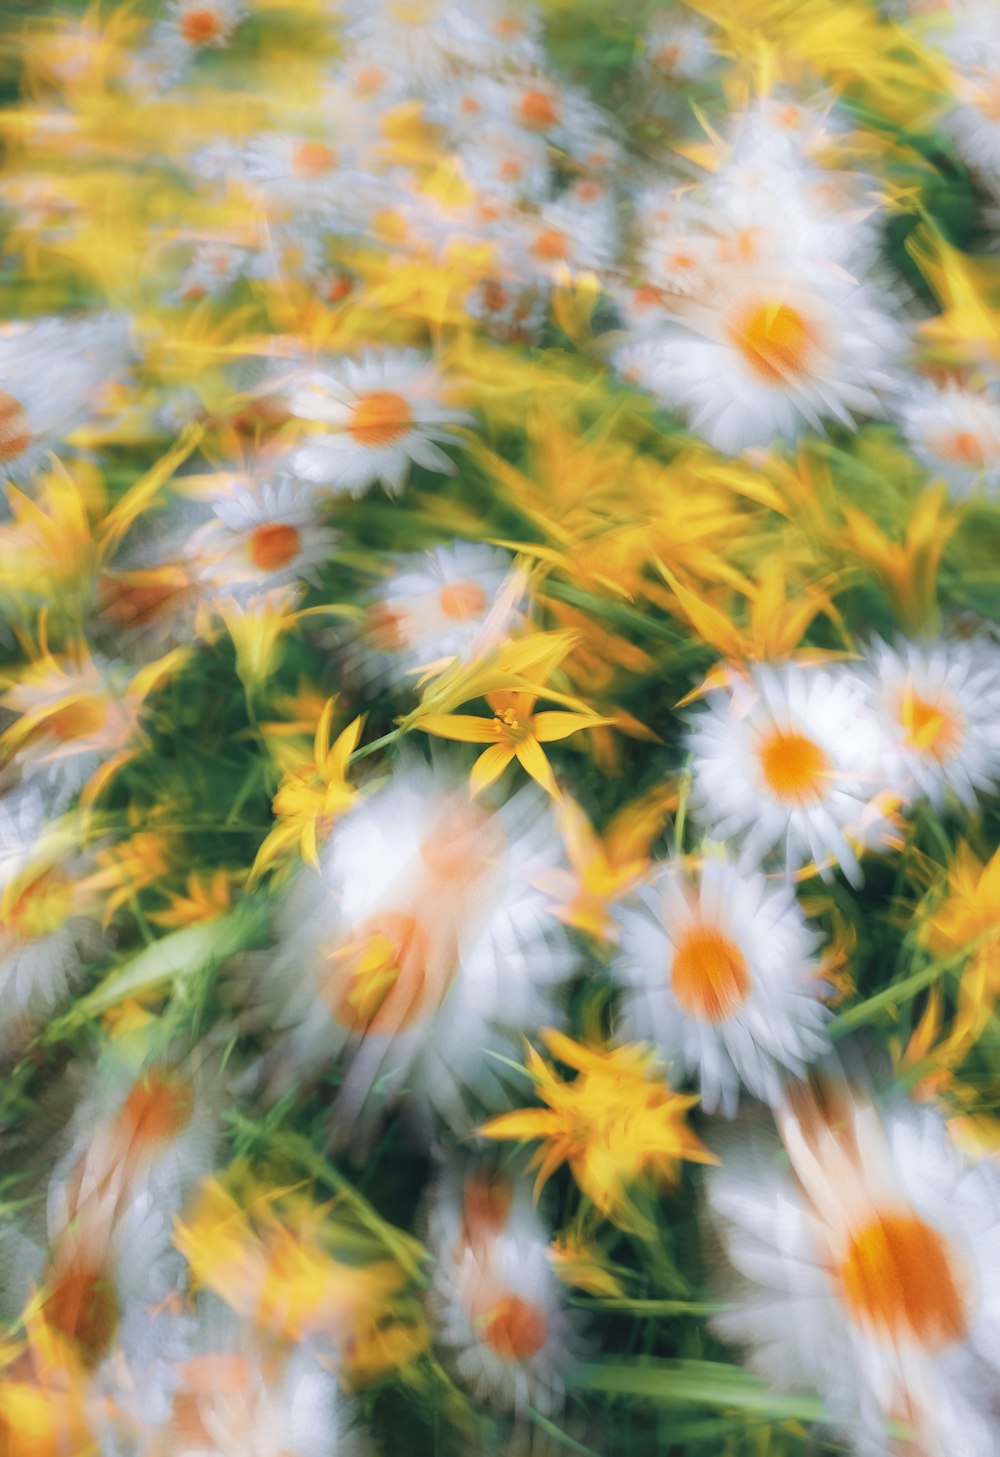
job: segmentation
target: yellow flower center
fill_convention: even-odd
[[[791,377],[805,375],[816,341],[816,331],[797,309],[785,304],[764,303],[752,307],[732,321],[728,330],[730,340],[757,377],[770,384],[785,384]]]
[[[530,721],[524,722],[517,715],[513,709],[508,708],[495,715],[492,724],[493,729],[499,738],[508,742],[518,743],[522,742],[531,736],[531,728]]]
[[[300,550],[300,534],[296,528],[286,523],[267,523],[253,530],[250,539],[250,554],[253,564],[262,570],[275,571],[287,567],[294,559]]]
[[[820,800],[824,791],[824,782],[830,770],[829,760],[823,749],[803,733],[775,729],[761,743],[758,751],[764,779],[768,788],[781,800],[794,803]]]
[[[936,1351],[964,1338],[968,1324],[967,1311],[946,1240],[935,1230],[911,1213],[879,1216],[852,1237],[839,1274],[847,1309],[861,1322],[896,1340],[907,1336]]]
[[[374,449],[383,448],[396,444],[407,435],[413,424],[413,417],[408,403],[402,395],[388,391],[375,391],[354,401],[352,418],[347,430],[356,442],[365,447]]]
[[[438,600],[442,613],[451,619],[464,621],[481,614],[487,605],[487,595],[481,586],[472,580],[447,585],[441,589]]]
[[[721,1022],[733,1016],[746,1001],[751,989],[751,981],[745,957],[735,942],[717,930],[701,923],[695,923],[684,935],[676,945],[671,972],[671,984],[674,995],[683,1011],[692,1017],[711,1022]]]
[[[512,1362],[528,1360],[544,1346],[548,1333],[548,1324],[543,1311],[517,1296],[507,1296],[499,1302],[483,1323],[483,1335],[486,1342],[503,1361]]]
[[[7,886],[0,918],[5,928],[11,930],[21,941],[36,941],[63,925],[72,908],[73,894],[69,882],[55,870],[48,870],[26,883],[19,881]]]
[[[903,695],[900,707],[900,718],[908,747],[939,762],[949,759],[960,749],[963,735],[956,714],[950,706],[926,700],[908,689]]]
[[[0,462],[10,461],[22,454],[32,442],[32,432],[26,412],[18,400],[4,391],[0,391]]]

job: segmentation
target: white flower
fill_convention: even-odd
[[[810,1387],[822,1395],[832,1420],[849,1431],[856,1451],[870,1457],[898,1450],[887,1429],[892,1421],[914,1430],[919,1451],[929,1457],[989,1457],[996,1451],[988,1408],[1000,1376],[1000,1174],[994,1166],[965,1166],[937,1112],[898,1101],[881,1113],[862,1093],[834,1083],[816,1101],[803,1088],[778,1114],[788,1164],[778,1157],[777,1143],[745,1130],[718,1146],[723,1164],[706,1175],[708,1208],[734,1273],[722,1291],[733,1307],[712,1322],[721,1339],[749,1348],[752,1366],[781,1390]]]
[[[432,364],[416,350],[377,355],[369,354],[356,361],[345,359],[328,372],[316,372],[290,388],[289,407],[293,415],[325,427],[294,450],[291,467],[299,477],[357,496],[378,480],[391,495],[400,493],[412,462],[434,472],[453,473],[455,467],[436,442],[450,440],[456,426],[470,422],[469,414],[444,404],[440,379]]]
[[[996,389],[972,389],[952,381],[939,385],[921,380],[899,405],[899,424],[911,449],[933,474],[947,483],[956,498],[965,498],[981,487],[993,498],[1000,490],[1000,401]]]
[[[895,388],[894,368],[902,343],[902,328],[865,287],[832,270],[823,277],[784,270],[780,275],[759,267],[719,271],[715,285],[680,300],[661,326],[618,350],[618,367],[666,406],[684,412],[692,430],[721,452],[735,454],[752,445],[769,445],[776,439],[794,440],[804,429],[822,430],[824,420],[831,417],[853,428],[856,416],[881,415],[884,395]]]
[[[559,1019],[552,988],[571,973],[573,962],[568,940],[536,880],[561,854],[547,802],[529,788],[496,812],[469,801],[468,785],[415,763],[398,770],[385,788],[343,818],[322,854],[319,873],[301,875],[279,915],[277,948],[263,958],[267,971],[248,967],[246,996],[261,1001],[260,1024],[285,1032],[270,1056],[279,1088],[344,1055],[347,1068],[336,1108],[337,1121],[348,1131],[363,1112],[369,1124],[378,1117],[378,1092],[405,1096],[414,1115],[425,1120],[433,1108],[456,1127],[468,1129],[473,1102],[495,1105],[502,1090],[502,1064],[489,1053],[515,1054],[518,1035]]]
[[[978,795],[992,793],[1000,779],[1000,649],[996,644],[973,640],[949,639],[928,646],[905,642],[895,649],[880,641],[872,649],[868,676],[888,747],[887,775],[908,795],[925,795],[936,808],[942,808],[950,792],[968,809],[974,808]]]
[[[0,332],[0,478],[9,474],[19,481],[25,479],[44,457],[45,452],[58,444],[97,410],[101,390],[109,384],[124,365],[127,347],[126,322],[113,316],[81,321],[47,318],[26,324],[6,325]]]
[[[810,862],[827,878],[831,859],[854,884],[861,880],[855,845],[878,845],[884,833],[887,790],[882,774],[882,740],[861,681],[847,670],[820,670],[788,663],[780,667],[759,667],[729,690],[715,690],[695,718],[687,742],[693,758],[692,810],[717,839],[741,836],[748,859],[779,851],[790,874]]]
[[[315,569],[330,560],[338,541],[338,533],[320,523],[319,504],[315,491],[288,481],[266,482],[252,490],[238,484],[232,492],[214,502],[214,519],[191,535],[184,552],[192,561],[202,580],[218,590],[257,590],[315,578]]]
[[[508,65],[541,63],[543,56],[537,37],[540,28],[537,19],[520,7],[497,4],[492,0],[360,0],[353,0],[347,10],[345,35],[366,63],[397,72],[411,84],[439,83],[464,66],[479,69]]]
[[[361,629],[361,646],[366,655],[365,670],[370,679],[380,678],[391,672],[397,680],[405,673],[447,659],[473,657],[491,641],[506,637],[522,616],[526,587],[524,575],[515,571],[508,553],[486,545],[458,541],[422,554],[399,558],[396,573],[372,595]]]
[[[551,1414],[563,1404],[563,1375],[574,1360],[574,1328],[564,1307],[560,1283],[552,1267],[547,1233],[533,1204],[529,1185],[482,1168],[465,1171],[452,1165],[430,1191],[428,1205],[429,1246],[436,1260],[429,1302],[438,1340],[445,1346],[456,1375],[478,1401],[523,1415],[530,1406]]]
[[[807,924],[789,886],[769,883],[761,872],[742,874],[725,863],[705,860],[696,882],[678,865],[664,865],[632,901],[617,909],[621,942],[611,972],[625,989],[620,1032],[628,1041],[650,1041],[668,1064],[678,1058],[684,1070],[697,1076],[705,1109],[735,1113],[741,1084],[759,1099],[774,1103],[780,1095],[785,1071],[802,1077],[805,1066],[828,1047],[823,1025],[829,1013],[819,999],[821,988],[814,954],[819,937]]]
[[[153,30],[154,45],[193,52],[224,47],[229,43],[238,25],[246,17],[246,6],[239,0],[169,0],[166,17]]]

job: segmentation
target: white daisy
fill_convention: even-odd
[[[225,47],[230,42],[236,29],[248,12],[241,0],[168,0],[166,17],[155,26],[152,34],[153,44],[167,48],[175,47],[192,52]]]
[[[346,1410],[335,1373],[323,1367],[305,1344],[283,1348],[263,1339],[212,1296],[201,1296],[187,1358],[173,1367],[168,1413],[156,1427],[145,1421],[151,1451],[166,1457],[340,1457],[359,1446],[345,1433]]]
[[[237,485],[234,490],[214,503],[214,519],[191,535],[185,550],[203,581],[215,590],[258,590],[292,583],[302,579],[315,580],[316,568],[330,560],[339,540],[337,532],[321,524],[320,503],[314,491],[288,480],[264,483],[253,490]]]
[[[853,428],[856,416],[881,415],[884,396],[895,388],[895,369],[903,338],[901,327],[864,286],[835,273],[821,279],[770,274],[762,268],[737,268],[718,279],[718,291],[678,301],[672,318],[662,328],[617,351],[619,367],[666,406],[685,412],[692,430],[721,452],[735,454],[752,445],[768,445],[778,438],[793,440],[806,428],[820,430],[829,416]]]
[[[552,987],[570,974],[574,963],[567,936],[535,880],[561,855],[548,804],[530,788],[495,812],[469,800],[468,785],[418,763],[398,770],[386,787],[341,820],[321,856],[320,872],[300,876],[278,916],[278,947],[263,958],[267,971],[248,965],[246,995],[261,1002],[260,1023],[285,1032],[270,1058],[278,1088],[346,1054],[346,1070],[335,1117],[346,1131],[363,1113],[368,1126],[379,1117],[375,1090],[407,1095],[409,1108],[420,1119],[437,1109],[455,1128],[468,1128],[475,1100],[494,1105],[502,1091],[502,1066],[489,1052],[516,1053],[519,1034],[559,1018]]]
[[[786,1071],[802,1077],[805,1066],[828,1047],[823,1027],[829,1013],[819,999],[822,986],[814,953],[820,938],[809,928],[789,886],[769,883],[762,873],[741,873],[728,864],[706,859],[695,882],[680,865],[663,865],[632,901],[617,908],[621,939],[611,972],[625,989],[620,1031],[626,1041],[651,1041],[667,1063],[678,1060],[685,1071],[698,1077],[703,1105],[710,1113],[718,1107],[729,1117],[736,1111],[741,1083],[757,1098],[773,1103],[779,1099]]]
[[[1000,195],[1000,43],[990,59],[983,53],[980,63],[968,66],[955,77],[954,88],[958,104],[949,108],[940,119],[940,126],[953,140],[962,158],[996,197]]]
[[[789,663],[781,667],[758,667],[728,690],[715,690],[695,717],[688,738],[694,783],[691,809],[716,838],[741,837],[748,859],[778,850],[790,874],[810,862],[828,879],[832,860],[855,885],[862,879],[855,846],[878,846],[885,832],[886,787],[881,772],[883,743],[862,682],[848,670],[816,670]]]
[[[436,1262],[428,1301],[438,1340],[446,1347],[454,1373],[478,1401],[523,1415],[532,1406],[548,1415],[559,1409],[563,1399],[563,1377],[574,1358],[575,1334],[550,1257],[548,1234],[533,1204],[529,1185],[483,1168],[462,1169],[453,1165],[442,1174],[427,1196],[428,1243]]]
[[[996,388],[974,389],[952,381],[939,385],[922,380],[914,386],[898,406],[899,425],[912,451],[937,478],[945,480],[955,497],[966,498],[982,487],[993,498],[1000,490],[1000,398]]]
[[[114,316],[80,321],[52,318],[5,326],[0,332],[0,478],[8,474],[23,481],[54,446],[87,420],[98,406],[100,394],[125,364],[127,345],[127,324]]]
[[[902,642],[896,649],[877,641],[871,650],[868,676],[889,749],[887,772],[904,794],[925,796],[939,810],[950,792],[968,809],[974,808],[979,795],[992,793],[1000,780],[1000,649],[996,644],[974,640],[948,639],[928,646]]]
[[[397,682],[408,672],[445,659],[467,659],[484,650],[488,642],[506,637],[523,615],[527,583],[522,573],[515,571],[510,554],[490,546],[456,541],[450,545],[437,547],[425,555],[412,555],[398,559],[398,571],[372,595],[360,632],[364,671],[369,680],[379,680],[391,673]]]
[[[494,4],[489,0],[362,0],[354,0],[346,14],[345,34],[368,63],[380,64],[405,76],[410,82],[425,85],[442,80],[463,66],[479,69],[515,63],[533,64],[543,59],[537,36],[540,28],[536,19],[519,7]]]
[[[102,897],[86,883],[84,860],[77,849],[81,830],[73,820],[47,821],[41,794],[32,783],[10,792],[0,800],[0,1007],[0,1046],[5,1048],[13,1037],[29,1033],[64,1001],[85,960],[97,960],[109,947],[98,923]]]
[[[721,1339],[749,1348],[751,1365],[779,1389],[812,1388],[824,1397],[832,1421],[850,1431],[855,1450],[867,1457],[901,1450],[889,1436],[892,1421],[914,1431],[919,1452],[931,1457],[990,1457],[996,1448],[989,1411],[1000,1374],[1000,1173],[994,1166],[966,1166],[936,1111],[897,1100],[882,1112],[860,1091],[836,1082],[817,1100],[802,1088],[777,1115],[788,1161],[781,1160],[776,1142],[745,1130],[719,1147],[722,1165],[706,1174],[707,1207],[735,1275],[723,1290],[733,1307],[712,1322]]]
[[[698,81],[705,77],[715,63],[718,54],[707,30],[696,18],[680,18],[672,11],[669,16],[657,18],[649,28],[645,38],[645,63],[655,81],[672,83]]]
[[[471,415],[444,403],[440,376],[426,356],[411,350],[342,360],[327,372],[316,371],[292,386],[289,396],[290,413],[321,428],[293,452],[292,468],[301,478],[357,496],[379,480],[390,495],[400,493],[412,462],[432,471],[450,474],[456,469],[437,443],[452,439],[455,427],[471,422]]]

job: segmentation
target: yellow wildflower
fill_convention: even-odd
[[[681,1159],[710,1164],[716,1160],[684,1122],[685,1113],[699,1101],[696,1096],[676,1094],[663,1080],[653,1052],[639,1044],[607,1049],[585,1047],[550,1029],[541,1033],[547,1050],[579,1074],[572,1082],[566,1082],[529,1046],[526,1068],[547,1107],[519,1110],[491,1119],[479,1132],[496,1140],[543,1140],[528,1166],[536,1168],[535,1195],[562,1164],[567,1162],[580,1189],[606,1218],[627,1231],[644,1232],[647,1224],[628,1193],[631,1186],[674,1182]]]

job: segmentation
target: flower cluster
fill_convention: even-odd
[[[1000,1395],[1000,21],[988,0],[143,0],[16,9],[2,53],[0,237],[8,303],[0,335],[0,1457],[401,1457],[404,1452],[718,1457],[999,1457]]]

